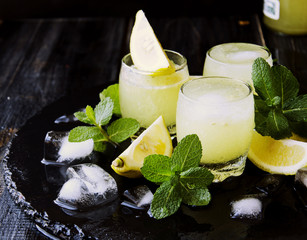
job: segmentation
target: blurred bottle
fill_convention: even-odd
[[[263,9],[264,16],[263,19],[265,25],[270,28],[278,32],[286,34],[294,35],[298,35],[307,34],[307,0],[264,0]]]

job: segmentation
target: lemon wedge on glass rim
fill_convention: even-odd
[[[130,40],[130,51],[132,60],[136,68],[143,71],[153,72],[156,74],[169,72],[170,73],[174,72],[175,70],[174,64],[170,61],[162,47],[153,30],[143,11],[139,10],[136,15],[134,25],[131,33]]]
[[[286,139],[276,140],[268,136],[263,136],[258,133],[254,131],[250,149],[248,155],[248,157],[256,166],[265,171],[276,174],[293,175],[301,168],[307,166],[307,139],[302,138],[294,134],[291,138]]]
[[[154,154],[160,154],[165,155],[170,157],[172,153],[173,149],[171,137],[169,132],[165,124],[164,120],[162,116],[157,119],[132,142],[130,146],[113,161],[110,167],[118,174],[126,177],[133,178],[141,177],[142,175],[139,169],[143,166],[144,158],[149,155]]]

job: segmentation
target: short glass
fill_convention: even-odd
[[[119,78],[119,96],[122,116],[133,118],[139,121],[141,126],[146,128],[152,123],[161,115],[163,116],[166,124],[170,129],[176,125],[176,108],[178,96],[181,85],[189,79],[189,73],[186,58],[180,54],[176,52],[168,50],[164,50],[169,58],[175,65],[176,70],[172,73],[158,74],[154,72],[149,72],[138,70],[133,64],[130,54],[127,54],[122,60]]]
[[[242,80],[248,83],[253,87],[252,76],[252,66],[255,59],[259,57],[263,58],[272,66],[273,63],[271,54],[267,48],[255,44],[245,43],[238,43],[226,43],[218,45],[213,47],[207,51],[204,65],[203,74],[205,76],[222,76],[229,77]]]
[[[214,181],[219,182],[230,176],[237,176],[241,175],[244,169],[248,151],[250,146],[254,125],[254,100],[252,90],[249,84],[242,81],[224,77],[201,77],[186,82],[181,88],[179,95],[177,106],[177,118],[176,122],[178,142],[187,135],[192,134],[197,134],[202,144],[203,154],[201,160],[201,164],[208,168],[215,176]]]

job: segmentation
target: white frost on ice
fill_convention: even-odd
[[[62,187],[55,202],[57,204],[62,207],[70,209],[76,209],[90,207],[98,205],[109,202],[117,197],[118,191],[117,185],[115,179],[108,173],[103,169],[97,165],[89,163],[85,163],[72,166],[67,169],[67,176],[69,179]]]
[[[262,209],[262,203],[259,199],[251,197],[250,197],[235,201],[231,203],[232,207],[232,217],[235,218],[256,218],[261,213]]]
[[[153,195],[151,191],[148,191],[143,197],[137,205],[139,207],[141,207],[145,205],[150,205],[153,199]]]
[[[68,140],[68,136],[67,136],[62,139],[62,143],[61,147],[59,151],[59,157],[57,161],[60,162],[70,159],[72,159],[83,158],[87,156],[92,152],[94,147],[94,143],[92,139],[89,139],[85,141],[81,142],[69,142]]]

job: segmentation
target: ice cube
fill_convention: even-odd
[[[66,173],[68,166],[67,164],[61,163],[57,163],[50,161],[46,161],[44,158],[41,162],[44,164],[46,177],[47,182],[52,183],[58,185],[62,185],[66,180]]]
[[[68,132],[50,131],[46,133],[44,144],[44,159],[48,161],[57,161],[57,160],[59,157],[59,151],[61,147],[62,143],[62,139],[67,136],[68,136],[69,133]]]
[[[294,189],[299,199],[305,208],[307,208],[307,167],[305,167],[298,170],[295,176]]]
[[[283,176],[269,174],[269,175],[262,176],[264,177],[256,184],[256,189],[258,189],[258,190],[266,195],[271,195],[275,193],[281,186],[283,184],[284,180]]]
[[[54,122],[55,124],[68,123],[74,123],[80,121],[73,115],[75,114],[65,114],[57,118]],[[78,111],[82,111],[85,112],[85,108],[81,108],[83,109],[79,109]]]
[[[62,209],[63,212],[68,215],[77,218],[81,218],[93,220],[95,221],[105,219],[112,215],[117,209],[118,208],[119,200],[120,199],[115,199],[115,200],[105,204],[101,206],[98,206],[94,208],[90,209],[86,211],[79,211],[71,210],[63,208]]]
[[[99,160],[99,153],[93,151],[94,144],[92,139],[79,143],[74,143],[68,142],[69,131],[50,131],[45,135],[44,150],[44,157],[41,162],[45,167],[46,178],[48,182],[56,184],[62,184],[66,179],[66,170],[69,166],[73,164],[86,163],[97,163]]]
[[[67,169],[67,175],[69,179],[67,182],[65,182],[60,191],[57,198],[54,202],[61,207],[71,210],[77,210],[89,208],[94,206],[101,205],[105,204],[113,200],[117,197],[118,191],[117,185],[113,177],[108,173],[97,165],[88,163],[72,166]]]
[[[87,140],[82,142],[69,142],[68,139],[69,132],[49,131],[46,135],[45,139],[44,148],[44,162],[72,163],[77,161],[79,162],[83,161],[92,162],[93,153],[94,143],[92,139]]]
[[[122,205],[125,206],[136,209],[144,209],[148,208],[151,203],[153,198],[153,194],[149,188],[145,185],[140,185],[133,188],[124,191],[124,196],[130,201],[126,201],[122,202]]]
[[[227,97],[227,95],[224,95],[220,93],[216,93],[212,92],[213,93],[208,93],[203,95],[199,97],[199,101],[200,101],[207,104],[212,104],[225,103],[229,101]]]
[[[73,115],[63,115],[59,117],[54,121],[55,124],[66,123],[73,123],[78,121],[78,119]]]
[[[62,140],[60,149],[59,150],[59,157],[56,162],[61,162],[73,159],[77,159],[84,158],[90,154],[92,153],[94,147],[94,143],[92,139],[89,139],[85,141],[81,142],[69,142],[68,140],[68,136],[65,136]]]
[[[262,201],[259,199],[255,197],[250,196],[246,196],[246,198],[244,198],[231,202],[231,217],[234,218],[238,218],[242,219],[243,218],[254,219],[258,219],[261,217],[262,209]]]
[[[257,51],[251,51],[245,50],[247,51],[238,51],[228,52],[226,55],[226,57],[230,62],[239,63],[251,62],[262,55],[263,55],[261,51],[255,52]]]
[[[295,180],[296,182],[300,182],[302,184],[307,188],[307,167],[306,167],[299,169],[296,174],[295,176]]]

